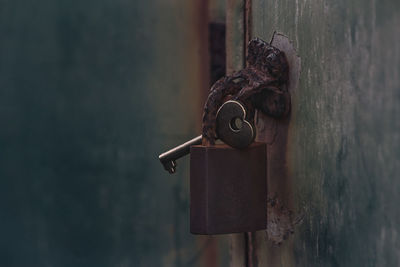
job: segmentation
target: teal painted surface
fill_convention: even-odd
[[[292,39],[302,62],[300,86],[293,97],[292,120],[288,152],[296,212],[305,211],[305,217],[302,225],[298,226],[295,234],[287,244],[281,248],[282,257],[276,266],[375,266],[400,266],[400,210],[398,206],[400,199],[400,3],[396,0],[376,1],[303,1],[253,0],[253,34],[268,40],[274,29],[282,32]]]
[[[0,2],[0,255],[0,266],[190,266],[197,265],[202,256],[203,243],[189,233],[188,198],[188,159],[180,161],[178,175],[171,176],[166,173],[157,159],[159,153],[196,135],[200,115],[198,103],[194,103],[200,93],[199,43],[196,30],[198,14],[194,4],[187,1],[91,1],[36,1],[18,0]]]

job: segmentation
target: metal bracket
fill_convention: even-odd
[[[222,78],[213,85],[204,108],[202,133],[203,139],[202,141],[203,145],[214,145],[217,136],[216,127],[216,119],[217,111],[223,103],[229,100],[236,100],[240,102],[245,106],[247,111],[246,120],[253,121],[256,109],[269,116],[276,118],[280,118],[286,116],[290,110],[290,96],[287,87],[289,68],[285,54],[277,48],[258,38],[255,38],[249,42],[248,48],[247,67],[228,76]]]

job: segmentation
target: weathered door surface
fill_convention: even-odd
[[[237,19],[227,20],[228,34],[230,28],[239,38],[228,39],[228,47],[241,47],[248,36],[257,36],[269,41],[275,30],[289,37],[301,60],[301,73],[298,87],[292,94],[292,107],[286,147],[281,148],[286,151],[287,176],[280,177],[272,173],[268,180],[270,197],[276,197],[286,208],[303,219],[295,226],[294,231],[280,246],[275,245],[264,231],[233,237],[232,266],[400,266],[400,86],[400,2],[396,0],[374,1],[363,1],[265,0],[231,1],[227,7],[229,15],[239,10],[240,27],[235,26]],[[228,59],[241,54],[244,50],[239,50],[227,55]]]

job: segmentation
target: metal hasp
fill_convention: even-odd
[[[251,232],[266,229],[267,215],[267,181],[266,177],[267,167],[266,143],[254,143],[244,149],[235,149],[226,145],[205,146],[197,145],[191,147],[190,156],[190,228],[192,234],[223,234],[245,232]]]
[[[247,67],[229,76],[224,77],[217,81],[212,87],[204,108],[202,131],[202,136],[199,136],[160,155],[159,159],[163,165],[165,170],[172,174],[176,172],[176,160],[186,155],[190,152],[190,146],[201,144],[207,146],[214,145],[215,140],[219,138],[227,144],[233,147],[240,149],[245,148],[253,142],[255,136],[254,117],[256,109],[267,115],[276,118],[282,118],[289,114],[290,108],[290,96],[287,90],[288,68],[288,64],[284,53],[260,39],[256,38],[249,42],[248,48]]]
[[[287,60],[285,54],[277,48],[258,38],[249,41],[248,49],[247,64],[246,68],[236,72],[217,81],[212,87],[204,108],[202,134],[203,138],[202,145],[214,145],[217,137],[216,123],[217,117],[217,111],[227,100],[233,100],[241,102],[247,111],[245,119],[250,122],[254,120],[255,110],[259,110],[265,115],[276,118],[282,118],[289,114],[290,110],[290,96],[287,87],[289,69]]]

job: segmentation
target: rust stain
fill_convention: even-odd
[[[294,233],[294,229],[295,225],[301,223],[303,218],[303,214],[295,216],[293,211],[284,206],[276,195],[272,198],[268,198],[267,204],[268,217],[267,230],[268,238],[273,244],[277,246],[281,245],[283,241],[287,240],[290,235]]]
[[[238,100],[246,106],[248,117],[246,118],[249,122],[254,120],[255,108],[270,116],[275,117],[283,117],[289,113],[290,99],[286,86],[288,79],[288,64],[284,53],[260,39],[256,38],[249,42],[248,46],[247,67],[228,76],[222,78],[215,83],[212,87],[204,108],[202,136],[203,136],[203,145],[207,146],[215,144],[216,137],[216,119],[217,111],[224,101],[231,99]]]

